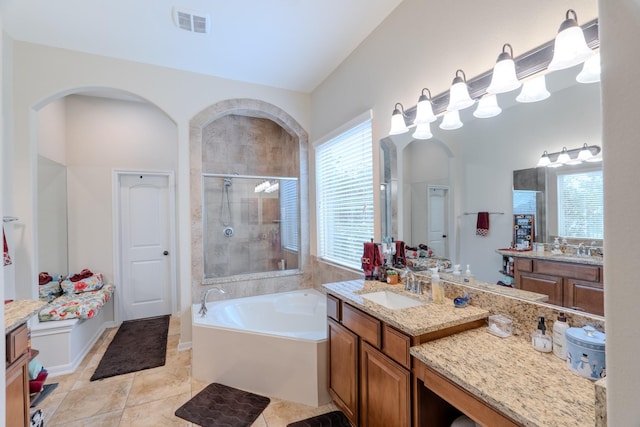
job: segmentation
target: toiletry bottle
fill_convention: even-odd
[[[567,356],[566,337],[566,331],[569,327],[566,317],[564,312],[560,312],[556,321],[553,326],[553,351],[555,355],[565,361]]]
[[[431,294],[433,302],[438,303],[444,303],[444,289],[439,276],[438,271],[438,267],[429,269],[432,271],[431,280]]]
[[[553,346],[551,337],[545,334],[546,329],[544,317],[539,317],[537,330],[532,336],[532,344],[535,349],[541,352],[551,352]]]
[[[553,248],[553,252],[557,254],[558,253],[560,252],[560,243],[558,237],[556,237],[555,239],[554,237]]]
[[[465,284],[473,284],[473,276],[470,269],[470,265],[467,265],[463,280]]]

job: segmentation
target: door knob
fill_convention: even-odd
[[[165,250],[163,253],[163,255],[167,256],[169,253],[169,252]]]

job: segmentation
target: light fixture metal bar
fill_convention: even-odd
[[[529,77],[546,69],[553,58],[554,40],[551,40],[515,58],[516,73],[519,80]],[[491,81],[493,68],[479,75],[467,80],[467,85],[471,99],[477,99],[484,95]],[[581,26],[583,30],[587,44],[592,49],[600,48],[599,38],[598,19],[595,19]],[[434,114],[439,114],[445,111],[449,102],[449,90],[432,97],[432,103]],[[416,114],[416,106],[412,106],[404,111],[407,122],[413,122]]]
[[[571,159],[577,159],[579,152],[585,147],[580,147],[578,148],[566,150]],[[586,147],[592,154],[594,156],[598,155],[601,151],[601,147],[597,145],[591,145]],[[553,163],[557,161],[558,157],[563,151],[548,153],[549,160]]]

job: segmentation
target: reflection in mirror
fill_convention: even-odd
[[[577,241],[595,242],[602,247],[604,202],[603,197],[603,179],[601,163],[584,163],[579,165],[570,165],[557,168],[534,168],[514,171],[513,214],[534,214],[536,222],[536,242],[550,243],[556,237]]]
[[[300,247],[299,236],[299,191],[297,178],[241,176],[234,175],[203,174],[203,223],[205,274],[205,280],[247,274],[263,273],[281,270],[295,270],[299,268]]]
[[[397,175],[391,171],[395,171],[397,159],[397,152],[395,146],[383,139],[380,143],[380,155],[381,159],[380,164],[380,195],[381,217],[381,235],[383,239],[397,236],[397,215],[394,215],[393,208],[395,205],[394,199],[396,192],[397,183],[393,177]]]
[[[519,90],[498,95],[498,102],[503,111],[496,118],[478,119],[473,116],[474,107],[461,111],[462,128],[455,130],[444,130],[432,125],[433,138],[426,140],[413,140],[410,133],[386,138],[398,148],[398,220],[401,225],[398,238],[410,242],[414,239],[413,232],[418,230],[418,224],[428,224],[429,210],[422,196],[429,185],[448,186],[450,190],[451,208],[448,213],[450,225],[449,256],[453,264],[470,265],[476,280],[495,285],[502,277],[500,273],[502,258],[495,249],[508,247],[513,238],[513,171],[535,167],[544,150],[550,152],[561,151],[563,146],[571,148],[601,143],[600,83],[580,84],[574,81],[580,67],[545,74],[551,97],[541,102],[526,104],[515,102]],[[489,234],[481,237],[476,235],[476,217],[463,212],[502,212],[506,215],[491,215]],[[538,241],[549,235],[558,234],[556,226],[545,222],[534,227],[542,234]],[[547,193],[536,207],[547,209],[546,200],[550,197]],[[415,240],[424,240],[424,234],[416,235]],[[444,155],[442,148],[448,149],[448,159]]]
[[[38,271],[53,274],[68,274],[68,244],[67,221],[67,176],[66,167],[43,156],[38,156],[37,172],[38,176],[37,199],[38,234]]]

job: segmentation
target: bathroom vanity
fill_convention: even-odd
[[[327,314],[329,350],[328,373],[330,393],[335,403],[356,426],[406,426],[447,427],[462,413],[487,426],[538,426],[559,425],[576,427],[602,425],[603,415],[596,413],[598,407],[594,383],[569,371],[564,362],[551,354],[534,351],[525,332],[501,339],[486,332],[486,319],[495,307],[505,310],[510,297],[493,293],[485,295],[482,299],[495,298],[486,308],[470,305],[464,308],[454,308],[451,298],[464,290],[454,283],[447,283],[445,304],[429,303],[428,292],[416,295],[405,291],[403,285],[389,285],[373,281],[356,280],[323,285],[327,293]],[[420,305],[407,308],[393,308],[393,302],[369,299],[371,294],[394,293],[418,301]],[[554,310],[551,306],[530,302],[532,310],[525,310],[528,316],[534,310]],[[576,324],[586,321],[576,312],[571,320]]]
[[[5,422],[7,427],[24,427],[30,425],[30,416],[29,412],[30,404],[28,363],[30,355],[29,340],[29,332],[26,321],[46,305],[44,301],[26,300],[16,300],[5,304],[5,328],[6,350],[6,415]]]
[[[553,255],[548,252],[542,254],[531,251],[521,251],[500,250],[496,251],[504,257],[512,257],[514,261],[513,275],[516,288],[524,290],[549,295],[548,303],[572,309],[602,316],[604,311],[603,259],[597,256],[583,256]]]

